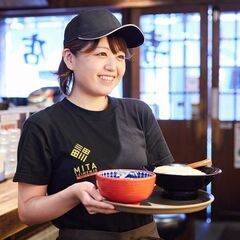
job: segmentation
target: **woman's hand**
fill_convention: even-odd
[[[86,182],[77,183],[73,185],[75,194],[81,202],[85,207],[89,214],[97,214],[95,213],[110,214],[118,212],[115,210],[113,205],[103,202],[103,198],[100,194],[96,187],[93,183],[85,181]]]
[[[85,181],[85,182],[76,183],[61,191],[51,195],[46,195],[47,189],[47,185],[36,185],[24,183],[18,183],[18,210],[19,216],[21,221],[28,225],[38,224],[56,219],[75,207],[80,203],[84,205],[89,214],[95,214],[97,213],[110,214],[118,212],[115,210],[113,205],[109,204],[103,202],[103,198],[98,191],[93,183]]]

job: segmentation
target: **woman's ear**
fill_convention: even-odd
[[[67,48],[65,48],[62,53],[62,56],[65,63],[68,68],[69,69],[73,71],[73,57],[74,57],[70,50]]]

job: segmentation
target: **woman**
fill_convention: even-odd
[[[137,26],[130,24],[122,26],[110,11],[104,10],[92,10],[82,12],[70,21],[65,30],[63,55],[58,72],[61,89],[66,96],[62,101],[34,114],[25,121],[19,145],[17,170],[13,180],[19,183],[19,216],[22,221],[29,225],[52,221],[54,225],[60,229],[59,240],[100,239],[160,239],[151,215],[132,214],[116,211],[112,205],[104,202],[102,197],[96,188],[94,175],[97,171],[114,168],[132,168],[137,169],[145,167],[167,164],[174,160],[166,144],[161,131],[149,107],[144,103],[135,99],[116,99],[108,96],[124,75],[125,69],[125,61],[129,54],[128,48],[138,47],[143,43],[144,39],[142,32]]]

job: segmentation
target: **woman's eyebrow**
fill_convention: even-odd
[[[98,46],[94,49],[100,49],[98,48],[103,49],[105,49],[109,51],[112,51],[110,47],[104,46]],[[119,51],[120,54],[121,52],[124,53],[124,51],[120,50]]]
[[[110,48],[105,46],[97,46],[96,49],[99,48],[103,48],[109,50],[110,50]]]

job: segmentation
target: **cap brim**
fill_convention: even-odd
[[[78,39],[83,40],[93,40],[108,36],[114,33],[118,35],[123,38],[126,42],[128,48],[134,48],[139,46],[143,44],[144,40],[144,36],[142,31],[136,25],[132,24],[127,24],[125,25],[124,25],[114,29],[114,30],[103,33],[99,33],[99,34],[97,37],[96,35],[93,37],[84,37],[78,36]]]

